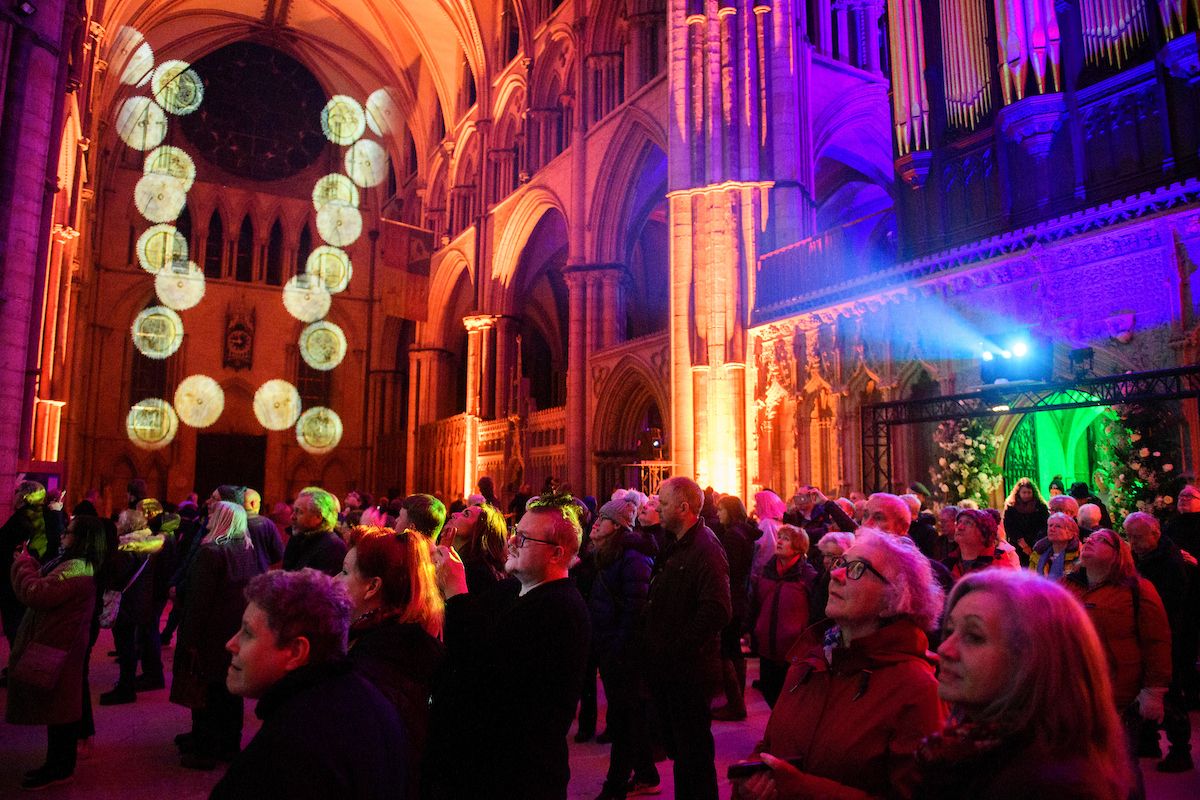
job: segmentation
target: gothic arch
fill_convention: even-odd
[[[622,359],[608,376],[597,382],[595,391],[598,398],[593,421],[593,442],[597,450],[615,450],[627,447],[637,433],[635,427],[641,420],[651,402],[658,406],[665,426],[669,424],[668,413],[670,398],[663,390],[663,382],[648,365],[631,355]],[[664,426],[664,438],[669,442],[668,432]]]
[[[660,124],[639,108],[629,108],[622,116],[621,122],[606,151],[599,168],[596,189],[592,194],[591,225],[595,252],[592,258],[596,263],[620,263],[627,255],[630,217],[637,210],[632,207],[636,201],[631,191],[654,148],[664,155],[667,151],[666,136]]]
[[[453,249],[444,254],[430,283],[429,300],[428,306],[430,310],[429,318],[423,323],[423,332],[426,338],[438,343],[444,342],[446,336],[452,325],[461,326],[461,320],[452,319],[460,283],[465,279],[469,286],[474,286],[475,276],[468,258],[461,250]]]
[[[527,242],[544,215],[551,210],[557,211],[569,223],[569,216],[560,198],[551,190],[543,186],[535,186],[522,193],[517,206],[509,217],[496,246],[493,264],[493,272],[488,286],[489,300],[487,307],[498,313],[513,313],[519,304],[514,294],[518,290],[514,283],[522,252]]]

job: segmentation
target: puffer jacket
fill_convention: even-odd
[[[1135,609],[1135,592],[1132,583],[1105,582],[1089,587],[1085,571],[1081,570],[1061,579],[1061,583],[1079,598],[1093,622],[1106,651],[1112,672],[1114,695],[1118,709],[1123,709],[1132,703],[1142,688],[1168,687],[1171,677],[1171,638],[1168,620],[1161,600],[1154,586],[1146,578],[1137,577],[1137,601]]]
[[[754,634],[755,649],[760,656],[776,661],[784,661],[793,646],[810,625],[810,602],[819,574],[807,559],[800,557],[781,574],[779,570],[780,558],[775,555],[754,578],[754,595],[751,612],[751,629]]]
[[[13,644],[9,662],[9,685],[5,719],[11,724],[50,725],[70,723],[81,719],[83,670],[88,644],[89,629],[96,598],[93,568],[81,559],[63,560],[44,575],[37,561],[26,554],[16,559],[12,565],[11,578],[16,597],[27,609]],[[30,647],[36,644],[67,652],[54,687],[43,689],[17,680],[18,666]]]
[[[629,662],[636,630],[648,596],[651,572],[656,548],[653,541],[632,530],[620,533],[619,552],[610,562],[601,554],[596,555],[597,573],[588,602],[592,626],[592,645],[594,656],[599,664],[607,666]]]
[[[937,682],[925,632],[909,620],[900,618],[847,646],[795,648],[785,683],[756,752],[766,752],[780,758],[801,758],[808,777],[808,796],[842,800],[875,797],[910,799],[921,777],[914,754],[924,737],[942,729],[947,710],[937,695]]]

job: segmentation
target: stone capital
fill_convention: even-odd
[[[463,317],[464,326],[468,332],[485,331],[493,327],[498,317],[497,315],[483,314]]]

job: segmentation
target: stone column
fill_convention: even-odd
[[[444,367],[452,354],[448,351],[440,348],[415,345],[409,348],[408,441],[406,464],[406,486],[411,490],[416,484],[416,455],[418,451],[417,434],[420,426],[435,421],[445,415],[445,409],[439,405],[439,398],[447,394],[438,390],[449,378]]]
[[[624,338],[624,329],[623,325],[625,318],[624,295],[621,284],[621,272],[616,269],[606,269],[601,274],[600,278],[602,293],[601,305],[602,309],[601,326],[601,348],[612,347]]]
[[[491,403],[486,396],[492,383],[489,373],[494,359],[491,346],[490,335],[497,318],[493,315],[475,315],[462,318],[468,334],[467,371],[467,392],[466,413],[471,416],[484,417]]]
[[[585,314],[586,286],[585,273],[569,270],[566,274],[569,298],[566,428],[569,472],[567,478],[574,492],[583,493],[586,465],[588,460],[586,446],[587,365],[586,326]]]

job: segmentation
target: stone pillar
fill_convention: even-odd
[[[488,397],[488,390],[493,385],[490,373],[494,359],[491,346],[491,332],[497,318],[493,315],[476,315],[463,318],[463,323],[468,333],[466,414],[484,418],[491,403]]]
[[[495,334],[495,398],[494,417],[505,418],[517,413],[518,388],[521,377],[518,373],[518,346],[517,337],[520,331],[521,324],[518,318],[506,315],[496,317]]]
[[[607,269],[600,276],[602,294],[601,305],[602,310],[601,323],[601,348],[612,347],[623,339],[624,330],[623,325],[625,319],[624,296],[621,285],[621,273],[615,269]]]
[[[435,347],[415,345],[409,348],[408,441],[406,464],[406,485],[411,491],[416,485],[416,455],[418,451],[417,434],[420,426],[437,420],[445,415],[445,409],[439,403],[439,399],[447,394],[438,387],[447,385],[450,377],[444,367],[452,355],[449,351]]]
[[[587,361],[585,306],[586,281],[583,273],[576,271],[567,271],[566,276],[569,298],[568,327],[568,345],[566,427],[569,473],[567,477],[573,491],[583,494],[586,465],[588,460],[586,447]]]

